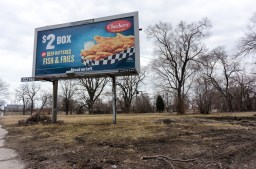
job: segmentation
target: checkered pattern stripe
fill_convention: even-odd
[[[135,53],[135,49],[136,48],[133,47],[129,48],[120,53],[109,56],[101,60],[96,61],[92,60],[82,60],[83,64],[90,66],[102,65],[113,64],[116,62],[121,60],[134,54]]]

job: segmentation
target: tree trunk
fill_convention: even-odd
[[[232,100],[230,99],[227,100],[228,104],[228,111],[231,112],[233,111]]]
[[[128,102],[126,102],[125,105],[125,113],[129,113],[130,111],[130,105],[132,105]]]
[[[25,115],[26,107],[25,103],[25,99],[23,97],[23,115]]]
[[[209,114],[211,109],[211,98],[207,97],[209,96],[203,96],[205,97],[200,97],[198,103],[197,103],[199,110],[200,114]]]
[[[185,113],[184,106],[184,102],[182,97],[179,97],[178,100],[178,105],[177,110],[179,115],[184,115]]]
[[[23,105],[23,115],[25,115],[26,109],[25,105]]]
[[[31,110],[31,116],[33,114],[34,102],[35,101],[31,100],[31,108],[30,106]]]
[[[89,114],[93,114],[94,108],[94,104],[93,100],[90,100],[89,107]]]
[[[178,96],[177,100],[178,104],[177,102],[177,113],[180,115],[184,115],[185,114],[184,103],[184,99],[181,93],[181,90],[182,89],[178,90],[178,94],[177,98]]]
[[[65,109],[66,115],[68,115],[69,107],[69,101],[66,101],[65,105]]]
[[[226,98],[227,106],[229,107],[227,107],[229,112],[232,112],[233,110],[232,100],[233,100],[231,95],[229,93],[228,96]]]

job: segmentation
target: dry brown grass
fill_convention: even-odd
[[[17,120],[25,119],[29,116],[11,116],[3,117],[0,122],[10,130],[14,130],[17,132],[21,132],[24,136],[23,140],[33,139],[34,136],[45,138],[53,139],[54,135],[54,141],[68,144],[72,144],[77,140],[74,138],[78,137],[90,142],[97,140],[102,142],[109,141],[115,141],[128,139],[129,140],[137,140],[142,138],[146,138],[159,137],[164,134],[164,129],[166,125],[159,123],[153,123],[159,119],[171,119],[176,120],[178,124],[183,125],[187,125],[185,119],[191,119],[206,116],[200,115],[191,115],[179,116],[171,114],[163,113],[154,113],[150,114],[119,114],[117,117],[117,124],[112,124],[112,114],[104,115],[59,115],[57,118],[65,123],[61,124],[51,124],[47,125],[39,124],[28,126],[17,126]],[[221,123],[203,123],[197,124],[197,123],[192,125],[213,126],[219,128],[242,128],[242,126],[238,126],[229,124]],[[222,114],[217,114],[207,115],[207,117],[232,116],[252,116],[254,113],[231,113]]]
[[[24,137],[20,139],[26,140],[33,139],[34,136],[45,138],[53,139],[54,135],[54,141],[68,144],[72,144],[76,141],[75,138],[78,137],[86,139],[86,141],[92,142],[96,140],[102,142],[115,140],[115,141],[128,139],[135,140],[142,138],[147,138],[152,137],[157,135],[161,135],[161,131],[165,126],[162,124],[158,124],[154,123],[154,119],[165,118],[178,118],[175,116],[171,116],[167,114],[153,114],[141,115],[134,114],[130,115],[118,115],[117,124],[112,124],[112,115],[62,115],[58,116],[58,120],[65,122],[62,124],[48,124],[50,125],[39,124],[28,126],[23,126],[15,125],[19,120],[28,118],[25,116],[9,116],[5,117],[1,120],[2,124],[8,128],[8,130],[14,130],[23,133]]]

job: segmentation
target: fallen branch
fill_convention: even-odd
[[[186,162],[192,162],[198,160],[196,159],[176,159],[170,158],[162,155],[158,155],[156,156],[146,156],[142,157],[142,160],[152,159],[161,158],[167,159],[171,161]]]
[[[213,163],[206,165],[206,169],[207,168],[210,166],[216,166],[220,168],[221,169],[223,168],[221,163],[215,164],[216,163]]]
[[[155,159],[159,160],[163,160],[171,165],[172,169],[176,169],[175,168],[171,162],[170,161],[186,162],[192,162],[197,160],[195,159],[176,159],[170,158],[162,155],[159,155],[155,156],[145,156],[140,159],[144,160]]]

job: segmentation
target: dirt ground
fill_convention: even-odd
[[[191,115],[179,116],[165,113],[167,114],[123,115],[117,115],[117,124],[112,124],[111,119],[111,115],[102,115],[94,116],[90,115],[70,116],[62,116],[58,117],[61,122],[54,124],[18,125],[16,120],[26,118],[23,116],[11,116],[0,119],[0,123],[10,132],[6,138],[8,147],[17,150],[20,158],[25,164],[27,169],[116,169],[166,169],[170,168],[181,169],[256,169],[256,118],[255,113],[243,113],[204,115]]]

